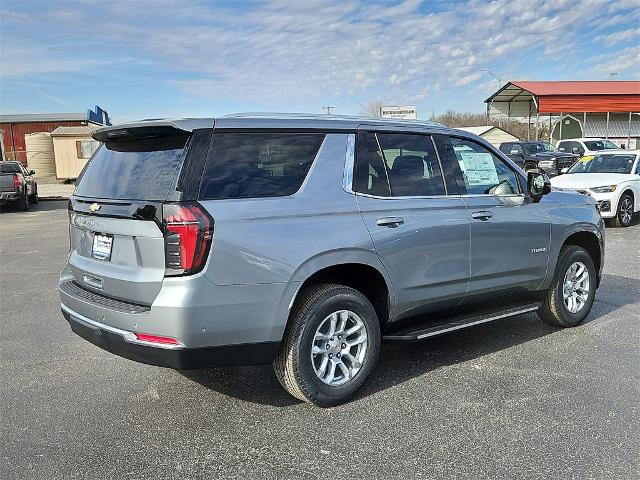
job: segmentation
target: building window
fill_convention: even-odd
[[[76,141],[77,159],[89,159],[92,155],[97,149],[99,145],[99,142],[92,140],[80,140],[82,141]]]

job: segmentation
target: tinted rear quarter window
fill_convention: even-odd
[[[126,140],[115,142],[109,142],[99,148],[80,176],[77,183],[76,195],[86,197],[131,200],[150,200],[161,201],[166,199],[170,189],[185,146],[188,139],[188,133],[150,138]]]
[[[316,156],[325,137],[324,133],[306,133],[262,132],[246,133],[214,131],[212,147],[210,148],[202,179],[199,198],[203,200],[286,196],[294,194],[301,186]]]

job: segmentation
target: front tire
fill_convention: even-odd
[[[301,292],[293,308],[283,340],[274,363],[274,371],[280,383],[290,394],[299,399],[323,407],[337,405],[347,400],[365,381],[377,362],[381,339],[379,322],[374,308],[365,296],[354,288],[333,284],[321,284],[307,288]]]
[[[595,297],[596,281],[596,270],[592,259],[587,251],[583,247],[569,245],[562,248],[558,260],[554,277],[550,286],[544,297],[543,303],[538,311],[538,315],[548,324],[561,327],[574,327],[580,324],[590,312]]]
[[[624,193],[621,197],[619,201],[616,215],[611,222],[613,226],[620,227],[628,227],[632,222],[634,211],[634,206],[633,197],[628,193]]]

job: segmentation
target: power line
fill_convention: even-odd
[[[333,106],[324,106],[323,105],[322,110],[326,111],[326,114],[331,114],[331,109],[337,108]]]

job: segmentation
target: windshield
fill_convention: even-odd
[[[608,140],[599,140],[595,141],[583,141],[588,150],[595,151],[610,149],[616,149],[619,147],[612,142]]]
[[[631,154],[602,154],[600,155],[583,157],[568,170],[567,173],[616,173],[627,174],[632,173],[632,168],[637,155]]]
[[[524,143],[524,147],[525,151],[529,154],[534,154],[542,152],[557,152],[558,150],[552,145],[548,143],[542,142],[535,142],[531,143]]]

